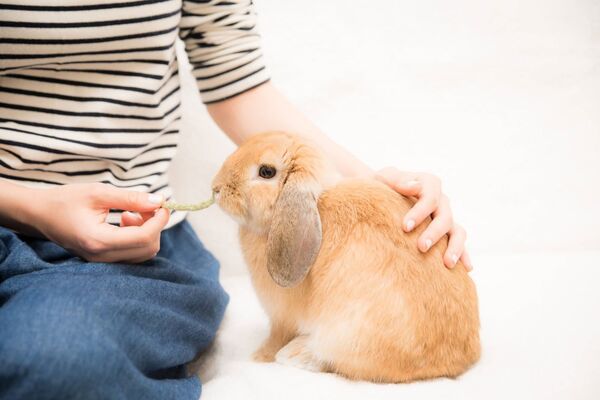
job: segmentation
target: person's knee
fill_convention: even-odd
[[[21,340],[18,347],[8,346],[0,354],[3,360],[3,366],[0,375],[0,387],[15,395],[8,395],[7,398],[69,398],[76,394],[81,395],[90,391],[103,380],[101,375],[104,371],[100,371],[95,367],[98,365],[90,352],[83,349],[80,344],[72,348],[68,348],[54,340],[50,335],[50,340],[45,340],[38,342]]]
[[[0,399],[7,398],[100,398],[105,397],[99,391],[106,385],[118,385],[119,376],[117,363],[123,360],[124,356],[117,346],[108,339],[100,330],[90,329],[89,321],[76,315],[63,315],[60,321],[47,317],[37,321],[30,321],[28,326],[17,323],[9,327],[1,334],[0,357],[2,364],[0,371]]]

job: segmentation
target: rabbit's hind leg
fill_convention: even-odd
[[[278,363],[316,372],[327,372],[328,370],[327,365],[316,357],[314,353],[310,349],[308,345],[309,341],[309,335],[300,335],[293,339],[276,354],[275,358]]]

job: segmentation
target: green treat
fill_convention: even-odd
[[[208,207],[215,203],[214,192],[210,199],[196,204],[179,204],[175,202],[169,201],[163,203],[161,207],[167,209],[171,210],[184,211],[195,211],[202,210]]]

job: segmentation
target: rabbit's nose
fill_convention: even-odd
[[[220,193],[222,186],[223,185],[214,185],[212,189],[213,193],[216,195],[218,195]]]

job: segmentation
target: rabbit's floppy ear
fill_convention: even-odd
[[[305,182],[296,184],[297,179],[288,179],[284,185],[276,203],[267,242],[267,268],[273,280],[282,287],[291,287],[297,285],[304,279],[315,260],[321,246],[322,236],[321,223],[317,205],[317,191],[310,188]]]

